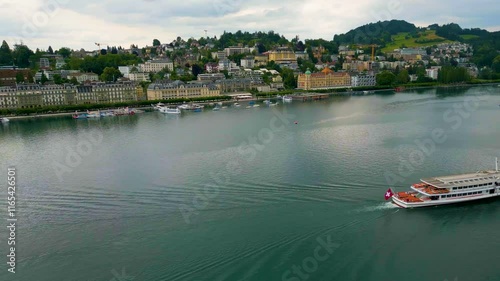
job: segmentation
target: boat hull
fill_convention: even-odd
[[[491,194],[475,195],[459,198],[443,199],[435,200],[431,200],[419,202],[407,202],[395,196],[392,197],[392,203],[396,205],[401,208],[418,208],[445,205],[463,203],[468,202],[500,196],[500,189],[497,189],[496,193]]]

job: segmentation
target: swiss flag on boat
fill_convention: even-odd
[[[391,188],[389,188],[385,194],[385,200],[387,200],[391,198],[391,196],[392,198],[394,194]]]

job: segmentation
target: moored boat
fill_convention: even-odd
[[[292,102],[292,97],[290,96],[283,96],[283,102]]]
[[[115,116],[114,112],[112,111],[101,111],[100,113],[101,117],[108,117]]]
[[[159,110],[164,107],[165,107],[165,104],[160,102],[155,105],[153,104],[150,105],[152,106],[154,110]]]
[[[86,113],[82,113],[82,114],[75,113],[72,117],[74,119],[86,119],[88,118]]]
[[[163,107],[158,110],[162,113],[169,114],[181,114],[181,110],[179,108],[175,108]]]
[[[204,107],[204,106],[196,104],[184,104],[177,107],[180,108],[178,109],[185,110],[198,112],[201,111]]]
[[[485,171],[479,171],[475,173],[436,177],[421,179],[420,183],[412,184],[411,191],[394,193],[390,188],[386,194],[386,200],[390,198],[394,204],[402,208],[412,208],[434,206],[472,201],[482,199],[500,196],[500,173],[498,169],[498,159],[496,159],[495,170]]]
[[[87,118],[100,118],[101,116],[101,115],[100,111],[87,111]]]
[[[8,118],[4,117],[0,117],[0,123],[6,123],[10,121]]]

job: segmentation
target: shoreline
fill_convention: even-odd
[[[35,119],[53,117],[60,117],[71,116],[75,114],[75,112],[62,112],[58,113],[45,113],[28,115],[8,116],[1,116],[12,120]],[[464,87],[491,86],[495,86],[500,87],[500,83],[493,83],[467,84],[445,85],[425,86],[421,86],[406,88],[402,91],[407,91],[421,89],[455,88]],[[353,90],[351,91],[335,92],[335,91],[323,93],[321,94],[328,94],[328,96],[365,96],[363,95],[355,94],[364,90]],[[277,99],[276,97],[272,97],[256,96],[255,98],[242,100],[237,100],[221,101],[224,102],[230,103],[239,102],[247,102],[263,100],[270,99]],[[386,92],[391,91],[395,92],[394,88],[388,88],[386,89],[369,89],[364,91],[374,92],[366,95],[372,95],[378,92]],[[307,93],[322,93],[312,90],[310,91],[295,91],[292,95]],[[133,107],[135,108],[147,111],[153,110],[153,106],[146,106],[142,107]],[[205,105],[209,105],[214,102],[194,102],[197,104]],[[108,110],[116,110],[120,108],[109,108]],[[280,94],[280,92],[273,92],[273,94]],[[80,113],[85,111],[79,111]]]

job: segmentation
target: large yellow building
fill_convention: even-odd
[[[308,70],[305,74],[299,74],[298,79],[298,89],[310,90],[313,89],[326,89],[331,88],[346,87],[351,85],[351,77],[349,73],[341,72],[335,72],[328,68],[324,68],[321,72],[317,73],[312,73]]]
[[[207,97],[220,96],[221,91],[219,87],[218,87],[213,84],[186,84],[181,81],[175,81],[170,83],[154,83],[149,85],[147,92],[147,96],[148,100],[162,100],[171,99],[186,98]]]
[[[269,61],[273,61],[277,63],[297,62],[296,56],[294,52],[288,49],[286,49],[280,48],[280,49],[273,51],[268,52],[269,57]]]

